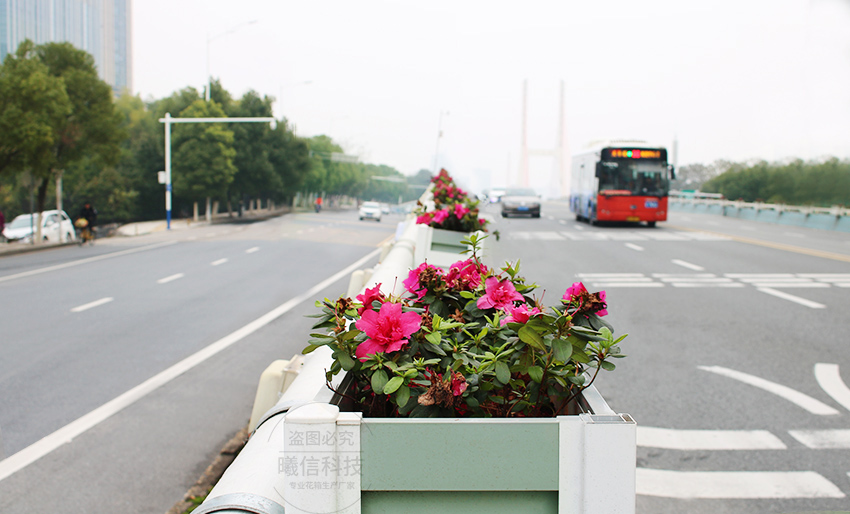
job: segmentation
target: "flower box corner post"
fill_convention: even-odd
[[[346,413],[340,414],[338,406],[323,403],[310,403],[294,409],[287,414],[284,421],[283,488],[286,514],[360,514],[359,444],[359,418]]]
[[[636,423],[628,414],[598,415],[582,413],[577,416],[560,416],[559,459],[559,514],[634,514],[636,493],[635,481],[636,465]]]

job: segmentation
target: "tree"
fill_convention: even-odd
[[[37,208],[39,212],[44,210],[47,189],[52,179],[64,170],[85,159],[99,166],[108,166],[116,163],[120,155],[120,144],[126,135],[121,128],[121,117],[113,104],[111,87],[98,77],[93,57],[85,51],[77,49],[69,43],[46,43],[35,48],[36,55],[47,68],[49,74],[64,83],[65,92],[71,107],[54,127],[53,140],[47,153],[33,170],[38,182]]]
[[[269,158],[271,129],[268,123],[237,123],[230,127],[234,135],[234,146],[236,153],[234,164],[238,171],[228,191],[236,194],[237,198],[265,196],[279,197],[283,186],[281,178],[275,171],[274,166]],[[238,102],[232,103],[228,115],[235,117],[272,117],[272,99],[268,97],[261,98],[255,91],[249,91]],[[223,95],[213,86],[214,97]]]
[[[61,124],[71,111],[71,104],[65,91],[63,79],[50,74],[50,69],[37,57],[33,42],[26,40],[20,44],[15,54],[7,55],[0,69],[0,154],[0,173],[15,173],[31,168],[43,168],[58,135]]]
[[[199,201],[208,197],[221,198],[225,197],[228,186],[232,183],[237,170],[233,163],[236,152],[233,146],[234,138],[233,133],[225,123],[205,123],[203,124],[179,124],[173,127],[172,142],[172,181],[175,195],[179,195],[189,201]],[[198,99],[180,113],[180,117],[224,117],[224,111],[215,103]]]

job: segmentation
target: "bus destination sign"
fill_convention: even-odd
[[[636,149],[618,148],[616,149],[606,149],[603,153],[603,158],[620,159],[626,158],[631,159],[659,159],[666,158],[666,151],[662,150],[648,149]]]

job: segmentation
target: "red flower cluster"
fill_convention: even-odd
[[[417,224],[426,224],[433,227],[448,230],[467,232],[473,232],[486,229],[487,220],[478,217],[478,202],[469,197],[467,193],[455,185],[453,180],[446,170],[442,169],[438,175],[432,179],[433,189],[433,198],[435,210],[429,211],[419,210],[417,218]]]

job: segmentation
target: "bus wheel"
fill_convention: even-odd
[[[584,221],[584,219],[580,214],[576,214],[575,219],[576,221],[580,222]]]
[[[648,227],[652,228],[656,226],[656,222],[654,221],[648,221],[647,224]]]

